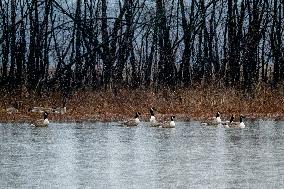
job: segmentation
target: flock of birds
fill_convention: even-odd
[[[150,108],[150,115],[151,115],[149,120],[150,124],[150,126],[155,127],[170,128],[174,128],[175,126],[175,121],[174,123],[175,116],[171,116],[170,119],[170,121],[158,122],[154,114],[154,109],[152,108]],[[130,127],[133,126],[138,126],[140,122],[139,116],[142,115],[138,112],[136,112],[134,119],[131,119],[120,123],[121,125]]]
[[[222,126],[226,128],[245,128],[245,125],[243,121],[244,116],[240,114],[240,121],[235,123],[234,119],[235,119],[234,115],[231,116],[230,120],[224,121],[222,121],[220,115],[221,115],[219,111],[218,110],[215,117],[211,118],[204,122],[201,122],[201,125],[206,126]],[[37,107],[31,108],[27,111],[37,113],[42,113],[43,115],[43,119],[40,119],[35,121],[31,124],[32,126],[41,127],[48,126],[49,122],[48,117],[49,113],[54,113],[65,114],[66,112],[66,108],[65,106],[61,108],[47,108]],[[155,109],[154,108],[150,108],[150,115],[149,122],[151,127],[172,128],[176,127],[175,120],[175,116],[171,116],[169,121],[164,121],[162,122],[157,120],[154,113]],[[134,118],[126,121],[120,122],[120,125],[129,127],[138,126],[140,123],[140,119],[138,118],[142,115],[138,112],[136,112]],[[11,109],[7,109],[7,112],[11,114],[11,113],[18,112],[14,109],[9,108]]]
[[[245,125],[243,121],[244,116],[242,115],[240,115],[240,119],[239,119],[240,121],[239,122],[235,122],[234,119],[235,119],[234,115],[231,115],[231,116],[230,120],[224,121],[222,121],[220,116],[220,112],[218,111],[216,114],[216,116],[212,118],[212,119],[205,122],[200,123],[203,125],[222,125],[226,128],[245,128]]]
[[[28,112],[33,113],[38,113],[43,115],[43,119],[39,119],[32,122],[31,125],[31,126],[40,127],[44,127],[48,126],[49,123],[48,116],[50,113],[59,114],[65,114],[67,110],[66,107],[66,106],[62,107],[52,108],[36,107],[30,108],[29,107]],[[10,107],[6,109],[6,111],[9,115],[10,114],[18,113],[20,111],[16,108],[14,107]]]
[[[201,125],[206,126],[223,126],[226,128],[245,128],[245,125],[243,121],[243,115],[240,115],[240,120],[239,122],[235,122],[234,120],[235,118],[233,114],[230,119],[231,120],[223,121],[222,121],[220,116],[220,112],[218,111],[216,114],[216,116],[206,121],[201,123]],[[150,108],[150,115],[151,115],[149,120],[151,128],[152,127],[172,128],[174,128],[176,124],[175,123],[174,118],[175,120],[175,116],[171,116],[170,119],[170,121],[161,122],[157,121],[157,120],[154,113],[154,108]],[[124,125],[127,126],[138,126],[139,122],[140,124],[139,116],[141,115],[138,111],[135,115],[134,119],[129,120],[121,123]]]

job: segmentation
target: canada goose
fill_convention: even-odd
[[[222,123],[221,122],[220,114],[219,110],[216,114],[216,117],[212,118],[214,119],[212,120],[218,124]]]
[[[54,108],[52,110],[53,113],[60,114],[65,114],[67,110],[65,105],[64,107]]]
[[[228,121],[223,122],[222,124],[225,128],[229,128],[229,123],[232,123],[234,119],[234,115],[232,113],[230,120]]]
[[[134,119],[131,119],[127,121],[121,123],[124,125],[129,127],[134,126],[138,126],[139,122],[140,124],[139,116],[141,115],[140,112],[136,112]]]
[[[150,108],[150,115],[151,115],[150,119],[150,123],[156,123],[156,119],[154,115],[154,109],[152,108]]]
[[[49,122],[48,117],[48,112],[44,112],[43,115],[43,119],[36,120],[35,122],[31,124],[32,126],[39,127],[43,127],[48,126]]]
[[[67,112],[66,103],[66,98],[63,99],[62,107],[54,108],[52,110],[53,113],[60,114],[65,114]]]
[[[160,126],[160,123],[158,123],[154,115],[154,109],[152,108],[150,108],[150,114],[151,116],[149,122],[150,120],[150,126],[152,127],[156,127]]]
[[[203,125],[218,125],[222,123],[220,116],[220,112],[219,111],[215,114],[217,115],[211,119],[213,120],[209,120],[205,122],[200,123]]]
[[[22,107],[23,102],[21,101],[16,101],[11,103],[11,107],[6,108],[6,112],[9,114],[18,113],[20,108]],[[6,102],[4,102],[5,107],[7,107],[6,104]]]
[[[233,119],[234,121],[234,117],[232,114],[230,121],[231,122],[226,122],[225,125],[226,128],[245,128],[245,123],[244,125],[243,118],[244,118],[243,115],[240,115],[240,122],[234,122]]]
[[[44,111],[43,112],[42,107],[32,107],[34,108],[30,108],[29,107],[28,112],[37,113],[43,113]]]
[[[6,109],[6,111],[8,114],[17,113],[18,111],[18,109],[14,107],[10,107]]]
[[[170,120],[171,118],[171,121],[167,122],[169,121],[162,123],[161,122],[161,127],[164,128],[174,128],[175,127],[175,123],[174,120],[175,116],[171,116]]]
[[[36,113],[40,113],[41,114],[45,112],[49,112],[48,113],[52,112],[52,108],[37,107],[32,107],[34,108],[30,108],[29,107],[28,112]]]

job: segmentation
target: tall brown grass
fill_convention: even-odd
[[[280,91],[274,91],[264,87],[260,89],[252,95],[245,95],[242,91],[235,89],[220,89],[211,87],[205,88],[184,88],[175,90],[165,89],[156,92],[150,89],[138,89],[134,90],[128,89],[123,89],[117,90],[116,95],[111,91],[77,91],[67,100],[67,113],[63,115],[53,114],[49,115],[51,120],[60,121],[113,121],[122,120],[126,118],[134,116],[135,112],[141,112],[143,120],[148,120],[149,116],[149,107],[155,107],[157,115],[160,119],[168,119],[170,115],[176,115],[177,119],[183,120],[194,119],[204,119],[214,116],[216,111],[220,111],[223,118],[228,118],[232,114],[238,115],[242,114],[250,118],[283,118],[284,112],[284,94]],[[12,95],[2,94],[2,98],[0,104],[1,109],[0,114],[0,121],[30,121],[42,115],[31,114],[27,112],[28,108],[36,106],[49,107],[58,107],[62,106],[62,99],[60,93],[54,93],[48,95],[44,95],[40,97],[36,95],[22,96],[24,95]],[[17,101],[21,101],[21,105],[19,109],[19,113],[9,114],[4,110]]]

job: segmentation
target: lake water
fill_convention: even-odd
[[[270,188],[284,188],[284,122],[264,121],[246,122],[246,129],[230,129],[202,126],[197,122],[177,122],[176,128],[172,129],[154,128],[150,127],[145,123],[133,128],[122,127],[115,123],[71,123],[51,123],[49,127],[43,128],[35,128],[25,124],[20,125],[6,124],[0,124],[0,188],[142,188]]]

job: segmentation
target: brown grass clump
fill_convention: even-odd
[[[252,97],[245,95],[240,91],[235,89],[217,89],[210,86],[205,89],[197,88],[184,88],[173,91],[169,89],[165,89],[158,92],[148,89],[136,89],[138,90],[122,89],[118,90],[116,95],[111,91],[77,91],[67,100],[67,113],[63,115],[57,114],[50,114],[49,119],[55,121],[117,121],[134,116],[135,112],[139,112],[143,115],[141,119],[147,121],[149,118],[149,108],[153,106],[156,110],[156,114],[159,119],[165,120],[169,119],[170,115],[176,115],[178,120],[184,120],[195,119],[202,120],[214,116],[216,111],[220,111],[223,118],[229,118],[231,114],[239,115],[242,114],[249,118],[273,118],[282,119],[284,114],[284,94],[278,91],[273,91],[262,88]],[[9,95],[5,94],[1,100],[0,105],[0,122],[9,122],[13,121],[20,122],[29,122],[42,116],[35,113],[28,113],[28,108],[37,106],[54,108],[62,106],[62,101],[60,93],[54,93],[47,96],[40,97],[33,95],[26,96],[16,95]],[[16,102],[20,102],[19,113],[8,114],[5,109],[11,106]]]

